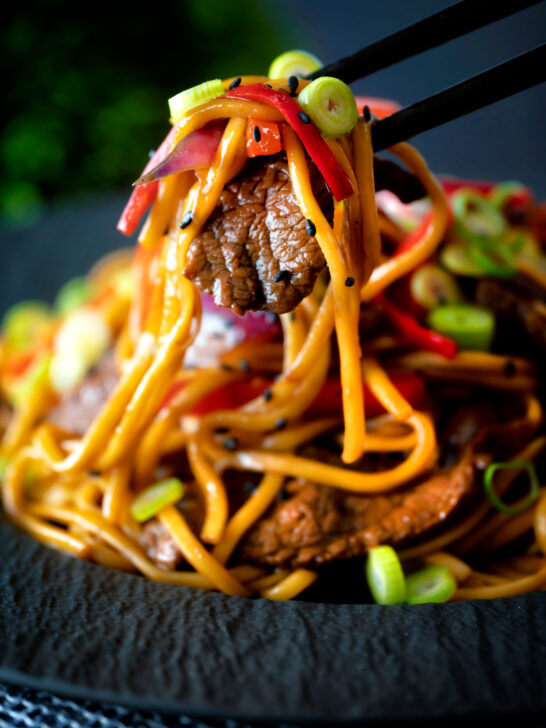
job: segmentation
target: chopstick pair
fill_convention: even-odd
[[[374,151],[379,151],[447,122],[538,84],[546,80],[546,43],[401,110],[374,124],[372,134]],[[306,78],[312,79],[325,75],[337,77],[349,83],[477,29],[539,3],[541,0],[465,0],[391,35],[347,57],[321,68]]]

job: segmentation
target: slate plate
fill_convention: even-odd
[[[423,719],[477,715],[537,715],[546,708],[546,593],[488,602],[386,608],[373,605],[332,605],[303,602],[278,603],[230,597],[150,582],[140,577],[115,572],[64,555],[42,546],[4,521],[0,523],[0,680],[42,688],[56,693],[113,702],[143,709],[183,712],[206,717],[297,722],[318,721],[341,723]]]

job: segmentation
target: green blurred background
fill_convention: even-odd
[[[280,17],[271,17],[262,4],[248,0],[189,0],[173,2],[131,4],[117,3],[85,5],[65,0],[24,3],[2,12],[1,47],[4,68],[10,70],[8,82],[3,85],[3,107],[7,117],[1,136],[0,213],[4,222],[28,224],[36,220],[42,207],[52,200],[85,196],[98,191],[127,187],[146,161],[146,153],[162,139],[168,126],[167,98],[179,91],[205,79],[248,72],[266,72],[272,57],[296,42],[287,25],[282,29]]]

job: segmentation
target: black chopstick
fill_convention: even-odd
[[[447,122],[533,86],[546,80],[546,43],[534,49],[414,104],[401,110],[374,124],[372,134],[374,151],[379,151]]]
[[[333,76],[349,83],[432,48],[541,2],[541,0],[465,0],[382,39],[353,54],[321,68],[306,77],[312,79],[322,76]]]

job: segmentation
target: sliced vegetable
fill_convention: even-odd
[[[392,322],[408,342],[420,349],[437,353],[449,359],[454,358],[457,352],[457,345],[453,340],[436,331],[432,331],[423,327],[412,317],[399,309],[387,300],[385,296],[381,295],[377,299]]]
[[[182,498],[185,489],[183,484],[178,478],[170,478],[157,483],[143,491],[135,497],[130,507],[130,512],[134,519],[139,522],[143,522],[148,520],[154,516],[165,507],[174,504]]]
[[[19,408],[24,407],[37,387],[45,387],[49,386],[49,375],[52,358],[50,354],[42,354],[37,359],[25,373],[23,376],[18,379],[9,392],[11,401],[13,405]]]
[[[490,200],[475,190],[467,189],[461,189],[454,193],[451,199],[453,211],[455,215],[455,224],[457,232],[467,241],[479,244],[485,239],[499,239],[505,234],[507,225],[504,216]]]
[[[258,83],[249,85],[237,87],[227,92],[225,97],[254,100],[272,106],[280,111],[299,137],[308,153],[319,169],[336,200],[342,200],[354,193],[352,183],[339,164],[317,128],[303,111],[299,104],[287,94],[281,91],[272,89],[264,84]]]
[[[440,261],[445,268],[457,275],[473,277],[483,277],[484,273],[483,269],[470,257],[468,250],[468,246],[460,243],[450,243],[442,248],[440,252]]]
[[[77,277],[70,280],[61,287],[55,299],[54,305],[54,309],[57,314],[62,316],[85,303],[91,298],[93,291],[92,287],[86,277]]]
[[[448,601],[453,595],[457,588],[457,583],[455,578],[451,571],[445,567],[441,566],[432,565],[410,576],[406,580],[406,602],[409,604],[442,603]]]
[[[221,79],[213,79],[183,91],[170,98],[168,102],[171,116],[171,120],[175,123],[178,121],[192,109],[225,94]]]
[[[518,205],[525,205],[530,203],[533,198],[531,191],[521,183],[516,181],[507,181],[495,186],[490,193],[490,201],[499,208],[502,208],[506,203]]]
[[[484,474],[484,488],[486,496],[492,505],[498,510],[503,513],[512,514],[518,514],[528,509],[539,496],[540,485],[534,464],[528,460],[511,460],[513,461],[491,463],[487,468]],[[495,492],[493,484],[494,474],[499,470],[505,469],[523,469],[527,472],[530,486],[529,494],[523,501],[517,505],[509,505],[504,503]]]
[[[358,113],[363,115],[365,105],[369,108],[371,113],[381,119],[382,119],[400,110],[401,106],[393,100],[374,97],[359,96],[355,96]]]
[[[435,308],[440,305],[456,303],[461,300],[461,293],[454,277],[438,266],[433,264],[426,264],[415,270],[410,279],[410,291],[413,298],[419,305],[428,310]]]
[[[472,242],[468,244],[468,254],[473,263],[479,268],[483,274],[504,278],[508,278],[514,276],[516,272],[514,260],[514,254],[504,240],[488,240],[484,239],[481,243],[476,243]]]
[[[8,345],[14,349],[23,350],[34,345],[52,330],[53,319],[51,309],[47,304],[37,301],[23,301],[11,307],[5,314],[2,321],[2,331]]]
[[[279,153],[282,149],[282,141],[278,123],[249,118],[247,123],[246,136],[246,148],[248,157],[252,157],[270,155]]]
[[[158,191],[158,181],[140,185],[134,188],[118,222],[117,228],[121,233],[129,236],[135,232],[142,217],[148,208],[155,199]],[[176,126],[173,126],[161,144],[157,149],[145,167],[143,173],[144,174],[153,169],[166,157],[170,150],[173,139],[176,132]]]
[[[493,313],[487,309],[469,304],[441,306],[431,311],[428,317],[428,324],[436,331],[451,338],[463,349],[467,349],[485,351],[489,349],[495,332],[495,318]]]
[[[400,560],[392,547],[387,545],[382,545],[371,549],[366,562],[366,573],[369,589],[376,603],[384,605],[392,605],[404,603],[406,596],[406,585]]]
[[[172,151],[159,164],[136,180],[134,185],[140,185],[149,183],[161,178],[180,172],[192,169],[196,169],[210,166],[221,140],[225,127],[225,122],[220,122],[192,132],[181,139]]]
[[[88,369],[88,366],[83,356],[77,351],[57,352],[52,358],[49,373],[49,378],[52,389],[58,394],[64,394],[73,390],[84,379]]]
[[[358,113],[355,98],[349,86],[339,79],[332,77],[324,76],[313,81],[302,90],[298,97],[299,104],[310,117],[319,129],[324,137],[338,137],[351,131],[357,123]]]
[[[272,79],[286,78],[292,75],[302,77],[317,70],[323,66],[322,62],[318,58],[312,54],[302,50],[292,50],[283,53],[275,58],[271,64],[268,73],[268,77]]]

